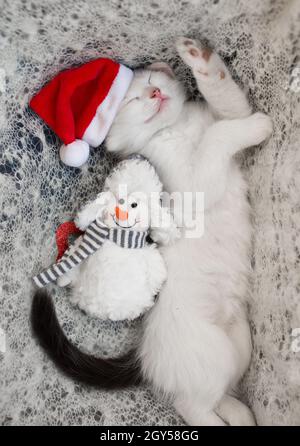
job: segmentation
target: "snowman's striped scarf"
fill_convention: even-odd
[[[109,240],[124,248],[135,249],[144,247],[146,242],[147,231],[144,232],[118,228],[109,228],[100,221],[95,220],[93,223],[88,226],[82,237],[81,241],[74,251],[68,250],[61,260],[37,275],[33,277],[33,280],[38,287],[42,288],[51,282],[56,282],[59,277],[69,272],[70,270],[78,265],[88,257],[96,252],[103,244],[107,240]]]

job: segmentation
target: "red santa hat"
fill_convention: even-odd
[[[130,85],[133,75],[132,70],[110,59],[100,58],[85,64],[77,68],[64,71],[59,74],[44,87],[30,102],[31,107],[52,129],[61,139],[64,144],[60,150],[60,158],[68,166],[79,167],[87,161],[89,154],[89,146],[96,147],[102,143],[106,136],[120,105]]]

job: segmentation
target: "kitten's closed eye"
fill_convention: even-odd
[[[137,97],[132,98],[123,105],[126,106],[130,103],[135,100],[139,100],[141,98],[137,96]]]
[[[121,106],[121,110],[122,110],[126,107],[131,103],[136,100],[138,100],[141,98],[137,96],[135,97],[134,97],[130,99]]]

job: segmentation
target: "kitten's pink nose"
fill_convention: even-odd
[[[161,90],[159,88],[155,87],[153,87],[152,91],[150,93],[150,98],[161,98]]]

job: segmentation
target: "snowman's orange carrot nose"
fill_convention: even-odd
[[[123,221],[128,219],[128,212],[126,211],[121,210],[119,207],[116,207],[115,210],[115,212],[117,219]]]

